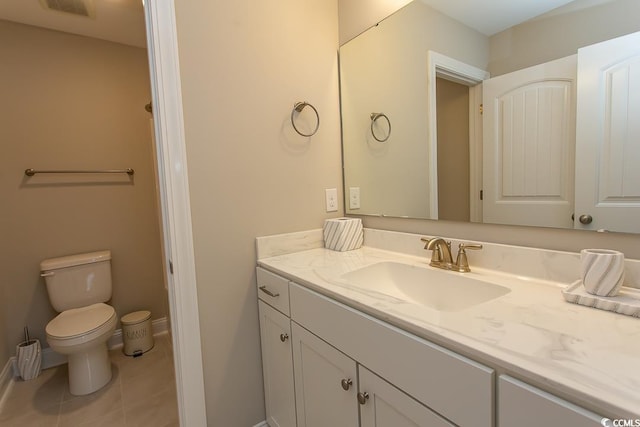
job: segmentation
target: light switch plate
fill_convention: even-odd
[[[352,209],[359,209],[360,207],[360,188],[358,187],[350,187],[349,190],[349,208]]]
[[[326,203],[326,212],[334,212],[338,210],[337,190],[336,188],[333,188],[329,189],[325,189]]]

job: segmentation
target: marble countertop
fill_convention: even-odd
[[[619,418],[640,418],[640,319],[568,303],[562,298],[561,289],[570,284],[473,267],[468,276],[493,282],[510,288],[511,292],[501,297],[460,311],[440,312],[358,286],[342,278],[343,274],[378,262],[393,261],[429,268],[427,257],[419,257],[365,246],[355,251],[339,252],[318,248],[259,259],[258,264],[295,282],[417,335],[448,347],[504,372],[550,390],[562,397],[568,396],[578,403],[604,416]]]

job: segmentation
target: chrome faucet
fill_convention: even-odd
[[[469,249],[477,250],[482,249],[483,245],[479,244],[460,243],[455,263],[453,263],[451,252],[451,242],[447,242],[442,238],[436,237],[431,239],[421,238],[421,241],[426,242],[424,249],[434,251],[429,265],[438,268],[460,272],[470,272],[466,250]]]

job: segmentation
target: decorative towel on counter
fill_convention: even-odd
[[[363,231],[361,219],[357,218],[337,218],[335,219],[327,219],[324,223],[323,229],[325,248],[337,251],[347,251],[357,249],[361,247],[363,243]]]

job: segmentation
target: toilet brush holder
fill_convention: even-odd
[[[36,378],[41,373],[41,346],[38,339],[30,339],[17,345],[16,350],[18,371],[21,378],[26,381]]]

